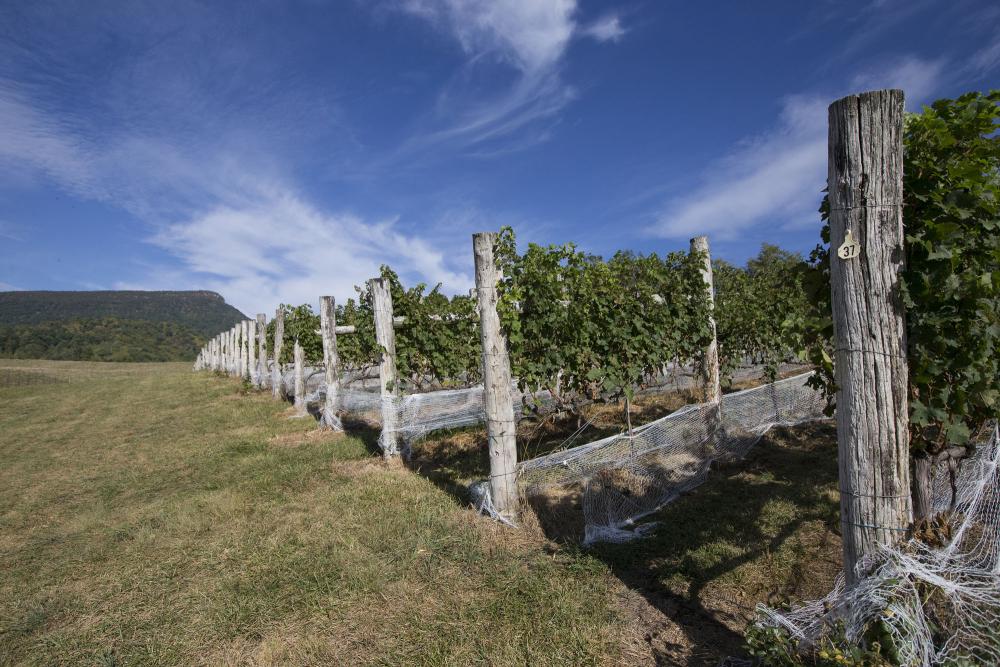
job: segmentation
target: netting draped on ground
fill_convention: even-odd
[[[823,417],[824,401],[820,393],[807,386],[808,373],[724,396],[720,405],[702,404],[687,406],[667,416],[624,433],[522,462],[517,467],[518,483],[526,495],[561,486],[581,485],[586,526],[585,542],[630,540],[649,528],[635,522],[703,482],[713,461],[741,457],[771,426],[795,424]],[[406,448],[433,431],[477,425],[485,421],[483,386],[409,394],[383,398],[378,393],[378,380],[369,378],[340,387],[338,402],[342,413],[380,419],[385,410],[395,410],[392,429]],[[669,368],[650,391],[673,391],[692,388],[698,381],[690,368]],[[322,367],[304,368],[306,403],[323,403],[326,389]],[[545,407],[552,402],[547,391],[525,396],[513,384],[511,390],[517,418],[527,404]],[[294,392],[293,371],[285,370],[281,380],[287,396]],[[753,374],[754,369],[745,369],[743,378]]]
[[[624,433],[520,463],[518,469],[519,482],[526,494],[545,493],[556,487],[582,486],[586,544],[601,541],[626,541],[642,535],[650,527],[636,522],[704,481],[713,461],[740,458],[771,428],[823,418],[824,401],[820,393],[805,384],[811,374],[806,373],[751,389],[724,395],[720,405],[706,404],[690,405],[653,422]]]
[[[934,510],[948,512],[934,531],[935,545],[925,534],[891,547],[883,547],[859,564],[859,582],[849,589],[841,576],[832,592],[824,598],[796,606],[789,610],[776,610],[761,606],[758,610],[763,625],[783,628],[807,651],[837,629],[853,644],[877,635],[883,647],[895,653],[895,664],[907,666],[1000,664],[1000,474],[1000,445],[995,424],[988,440],[977,447],[975,456],[961,466],[956,481],[957,497],[953,499],[948,466],[939,467],[936,476]]]

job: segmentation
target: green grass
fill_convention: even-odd
[[[7,664],[594,664],[614,661],[619,622],[607,591],[613,583],[597,560],[582,567],[556,558],[476,517],[431,482],[407,470],[385,468],[355,437],[311,437],[315,423],[284,418],[282,406],[261,395],[239,396],[233,381],[190,372],[188,364],[118,365],[22,363],[68,377],[65,383],[0,388],[0,662]]]
[[[466,507],[457,481],[483,465],[476,429],[425,445],[442,453],[457,438],[448,466],[432,472],[385,466],[370,450],[370,438],[318,434],[313,420],[290,420],[269,395],[241,394],[238,382],[191,371],[188,364],[119,364],[1,361],[0,377],[0,664],[132,665],[227,664],[463,665],[716,664],[719,656],[739,650],[738,634],[754,602],[783,595],[824,593],[840,550],[835,534],[835,446],[827,429],[793,432],[758,445],[746,463],[714,472],[708,483],[660,512],[661,530],[649,541],[586,551],[531,531],[510,531],[476,515]]]

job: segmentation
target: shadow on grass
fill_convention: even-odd
[[[627,615],[641,620],[648,647],[658,664],[718,664],[720,657],[742,654],[742,631],[757,602],[776,604],[790,598],[810,598],[826,594],[841,564],[836,490],[837,470],[835,429],[831,423],[821,422],[790,428],[777,428],[760,441],[742,461],[713,465],[705,482],[647,519],[659,524],[648,538],[624,544],[598,544],[586,552],[604,562],[615,576],[667,619],[634,608]],[[415,444],[408,466],[465,505],[469,502],[468,483],[487,477],[489,468],[485,429],[478,426],[437,433]],[[581,485],[527,499],[542,533],[569,554],[580,549],[584,525]],[[523,420],[518,428],[518,460],[522,460],[561,448],[577,426],[573,420],[553,418],[548,420]],[[597,408],[592,422],[574,445],[621,432],[621,406]],[[682,397],[634,405],[632,424],[647,423],[676,409]],[[345,421],[345,430],[361,439],[372,453],[379,456],[379,428],[366,421]]]
[[[762,439],[743,460],[712,466],[705,483],[684,494],[651,517],[659,525],[648,538],[624,544],[598,544],[586,551],[606,563],[611,572],[667,619],[637,608],[625,611],[629,617],[640,618],[649,649],[659,664],[718,664],[720,657],[742,654],[742,631],[757,602],[779,603],[787,599],[817,597],[827,592],[840,566],[836,490],[837,470],[835,429],[831,423],[821,422],[790,428],[777,428]],[[468,503],[467,483],[487,477],[489,465],[484,428],[468,428],[435,435],[415,445],[410,466],[463,503]],[[527,497],[527,502],[542,534],[567,553],[577,551],[584,535],[583,486],[579,484]],[[524,421],[518,427],[518,460],[559,448],[575,427],[572,421],[554,419],[547,423]],[[579,440],[579,444],[621,431],[621,407],[603,407]],[[675,409],[673,402],[635,406],[633,424],[646,423]]]
[[[744,460],[713,467],[705,482],[648,518],[659,525],[649,537],[626,544],[597,544],[588,552],[604,561],[620,580],[678,625],[693,650],[686,658],[687,664],[717,665],[721,656],[742,654],[742,631],[757,602],[779,603],[792,597],[811,597],[826,593],[840,567],[840,545],[837,530],[838,507],[835,493],[837,476],[836,439],[833,424],[818,423],[790,429],[776,429],[753,448]],[[644,635],[658,664],[678,664],[681,649],[658,637],[655,623]],[[564,504],[576,502],[569,494],[544,511],[563,517],[578,515],[582,524],[582,511]],[[560,526],[563,534],[551,534],[552,539],[565,539],[565,526]]]

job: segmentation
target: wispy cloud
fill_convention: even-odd
[[[381,263],[395,265],[410,281],[443,282],[449,289],[466,290],[471,281],[462,262],[452,262],[447,243],[435,248],[428,233],[404,233],[397,222],[329,211],[305,195],[294,174],[305,166],[297,156],[301,145],[337,128],[337,113],[321,90],[314,96],[267,73],[253,72],[251,87],[241,78],[262,59],[244,54],[223,32],[192,37],[187,33],[148,34],[158,24],[98,22],[118,41],[143,43],[143,49],[130,53],[126,67],[109,65],[97,91],[85,100],[71,93],[91,82],[89,71],[75,73],[70,65],[59,78],[34,79],[0,62],[0,178],[5,189],[42,184],[85,200],[103,202],[132,213],[151,243],[168,254],[164,261],[134,265],[143,277],[117,283],[120,288],[214,288],[247,313],[279,303],[313,301],[321,291],[344,297],[353,294],[353,286],[377,274]],[[3,43],[0,55],[44,59],[61,57],[57,44],[40,44],[33,54],[14,53]],[[219,63],[208,77],[198,68],[201,56]],[[46,16],[46,25],[88,31]],[[192,27],[209,33],[219,27],[209,20]],[[267,93],[261,100],[252,98],[262,86]],[[216,90],[230,84],[234,90]]]
[[[11,241],[23,241],[23,235],[22,237],[20,226],[5,220],[0,220],[0,239],[5,239]]]
[[[1000,66],[1000,38],[996,38],[994,42],[974,53],[970,61],[972,66],[976,69],[978,74],[987,74]]]
[[[605,42],[609,41],[616,42],[623,38],[626,32],[621,23],[619,16],[615,14],[611,14],[605,16],[582,28],[580,32],[584,35],[592,38],[600,42]]]
[[[273,184],[261,184],[254,199],[239,206],[221,205],[189,219],[167,227],[153,238],[152,242],[182,260],[185,276],[197,276],[198,282],[220,292],[245,313],[265,307],[271,309],[280,302],[297,303],[314,301],[320,293],[338,295],[343,298],[354,294],[353,287],[378,274],[380,264],[388,263],[409,279],[443,283],[448,290],[465,291],[471,283],[471,274],[454,270],[441,246],[399,231],[393,220],[372,223],[349,213],[331,214],[322,212],[296,194]],[[176,284],[179,277],[169,272],[158,277],[168,284]]]
[[[690,192],[667,201],[650,232],[660,236],[678,238],[708,233],[722,240],[733,240],[750,228],[765,224],[788,228],[805,227],[816,223],[820,193],[826,184],[827,142],[827,106],[837,95],[822,96],[814,95],[790,96],[784,100],[776,127],[769,132],[744,140],[727,155],[714,163],[698,185]],[[851,80],[850,91],[881,88],[902,88],[907,96],[907,107],[913,108],[933,94],[941,79],[945,64],[944,60],[930,61],[907,57],[882,68],[861,72]]]
[[[545,124],[553,121],[576,96],[574,88],[562,79],[560,67],[573,38],[581,35],[603,42],[620,40],[625,33],[617,15],[609,15],[587,26],[577,24],[577,0],[553,0],[546,2],[531,0],[396,0],[392,5],[405,12],[428,21],[457,41],[468,58],[466,66],[439,98],[435,114],[400,150],[401,155],[421,151],[429,147],[450,144],[480,156],[494,156],[525,149],[549,138]],[[484,100],[478,87],[470,94],[465,88],[478,68],[494,67],[505,65],[516,73],[515,79],[505,91]],[[488,73],[488,78],[496,80],[496,73]]]
[[[936,59],[923,59],[911,56],[907,56],[891,62],[885,65],[860,72],[853,77],[850,84],[850,90],[855,91],[889,88],[898,88],[904,91],[908,108],[919,108],[919,104],[931,97],[941,82],[947,62],[944,58]]]

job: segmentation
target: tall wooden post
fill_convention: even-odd
[[[336,328],[335,301],[332,296],[322,296],[320,302],[320,314],[325,373],[326,395],[321,417],[321,426],[337,431],[342,431],[343,427],[337,414],[339,407],[339,396],[340,378]]]
[[[400,395],[396,370],[396,357],[395,336],[393,326],[393,306],[389,282],[385,279],[377,278],[368,281],[373,307],[376,339],[382,350],[380,366],[380,389],[382,401],[382,431],[380,442],[385,459],[391,459],[399,455],[399,445],[396,398]]]
[[[294,368],[294,405],[296,416],[304,416],[308,413],[305,398],[304,363],[304,351],[297,338],[293,345]]]
[[[235,376],[238,374],[238,345],[237,328],[235,324],[230,331],[230,362],[228,371],[230,375]]]
[[[480,321],[484,393],[490,465],[490,491],[493,508],[501,518],[510,521],[516,519],[518,495],[515,476],[517,459],[516,442],[516,428],[511,391],[511,373],[506,340],[501,328],[497,307],[497,286],[499,277],[494,260],[495,232],[473,234],[473,244],[477,298]]]
[[[719,363],[718,347],[714,314],[714,284],[710,250],[707,236],[700,236],[690,239],[690,250],[691,254],[702,253],[704,263],[701,269],[702,277],[705,283],[708,296],[709,312],[710,341],[704,352],[702,375],[702,381],[705,403],[720,403],[722,396]]]
[[[272,394],[274,398],[279,399],[283,397],[281,363],[281,357],[283,345],[284,323],[284,312],[280,305],[276,310],[275,321],[275,330],[273,344],[272,389]]]
[[[905,314],[900,292],[900,276],[904,261],[902,210],[903,164],[902,141],[904,98],[901,90],[882,90],[845,97],[829,106],[829,146],[828,179],[831,244],[830,264],[835,347],[836,411],[845,575],[850,586],[856,579],[855,564],[879,544],[890,544],[902,538],[912,518],[909,471],[908,405],[908,373],[906,357]]]
[[[257,370],[256,368],[257,377],[256,386],[260,388],[266,387],[267,383],[266,338],[266,315],[259,312],[256,316],[256,325],[258,336]]]
[[[259,387],[259,377],[257,373],[257,331],[256,320],[247,320],[248,342],[248,364],[247,375],[251,381],[254,387]]]
[[[235,336],[235,326],[228,331],[227,340],[227,372],[232,375],[235,375],[235,354],[234,350]]]
[[[250,376],[250,356],[249,351],[253,344],[250,338],[250,323],[247,319],[241,322],[241,334],[242,338],[241,345],[241,377],[247,380]]]

